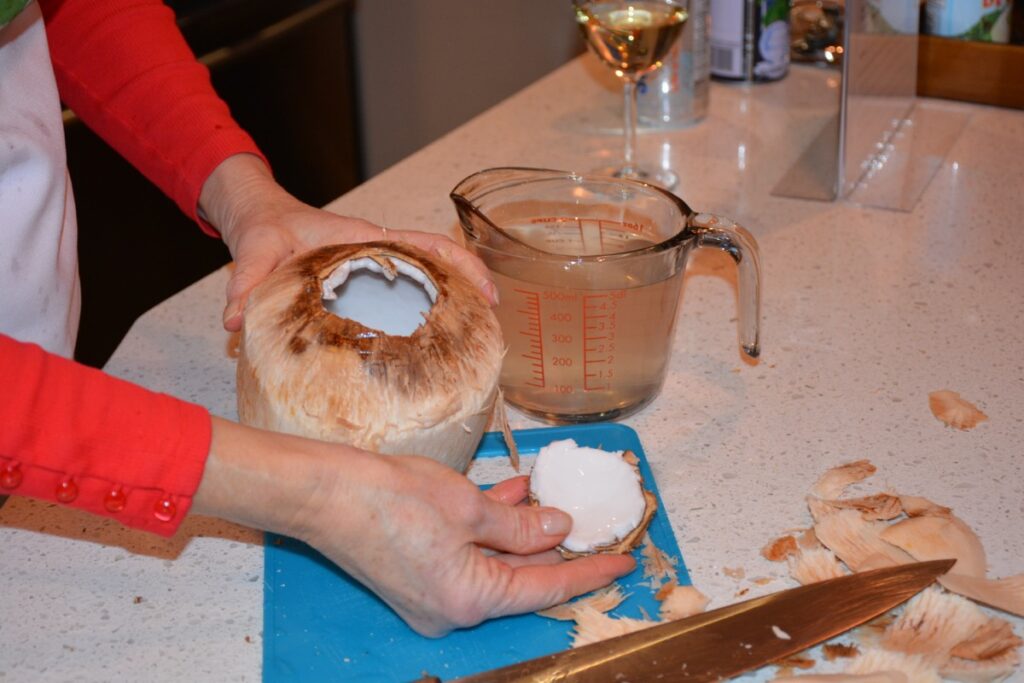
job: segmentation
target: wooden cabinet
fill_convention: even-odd
[[[924,35],[920,37],[918,57],[918,95],[946,98],[1007,107],[1024,108],[1024,45],[986,43]]]
[[[241,125],[251,133],[268,158],[279,181],[292,193],[315,206],[325,204],[360,182],[351,24],[352,4],[349,0],[181,0],[169,3],[178,13],[180,26],[193,49],[211,71],[213,84]],[[229,261],[228,252],[220,241],[206,236],[163,195],[82,124],[71,111],[64,114],[69,168],[76,196],[83,305],[76,360],[99,367],[105,363],[136,318],[151,307]]]

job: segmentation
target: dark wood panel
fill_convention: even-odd
[[[183,32],[211,70],[213,84],[241,125],[249,131],[269,159],[278,182],[302,200],[321,206],[360,182],[352,41],[351,2],[344,0],[272,2],[197,2],[203,14],[181,17]],[[205,236],[176,206],[68,112],[65,126],[69,168],[76,196],[83,303],[81,324],[75,356],[78,361],[101,368],[138,316],[230,260],[221,241]],[[251,15],[244,21],[237,13],[273,5],[258,31],[239,34],[238,25],[255,25]],[[229,26],[218,44],[217,22]],[[188,9],[188,3],[179,2],[177,9]]]
[[[1024,45],[997,44],[921,35],[920,39],[918,61],[918,95],[959,100],[1007,107],[1024,108]]]

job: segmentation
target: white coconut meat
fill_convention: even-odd
[[[453,268],[408,245],[386,242],[327,246],[302,255],[276,270],[253,291],[247,303],[237,371],[239,419],[244,423],[271,430],[348,444],[383,453],[425,455],[465,472],[485,428],[495,400],[503,350],[499,325],[490,307],[475,286]]]
[[[540,450],[530,476],[530,496],[537,504],[561,509],[573,518],[572,531],[560,546],[570,554],[584,554],[603,551],[626,552],[638,543],[656,507],[654,497],[643,489],[638,470],[625,456],[625,451],[608,451],[580,446],[572,438],[553,442]]]

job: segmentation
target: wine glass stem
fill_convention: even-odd
[[[620,172],[621,177],[632,177],[638,175],[635,165],[636,128],[637,114],[637,104],[636,81],[627,77],[624,81],[624,155],[623,166]]]

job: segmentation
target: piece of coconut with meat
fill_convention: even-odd
[[[626,553],[639,545],[657,509],[657,501],[654,495],[643,487],[636,456],[628,451],[606,451],[579,445],[572,439],[556,440],[540,449],[530,476],[530,501],[535,504],[561,509],[573,518],[572,530],[559,546],[559,550],[567,559],[594,553]]]
[[[384,453],[426,455],[463,472],[467,469],[493,409],[504,348],[497,319],[478,289],[454,268],[409,245],[386,242],[326,246],[303,254],[280,267],[252,291],[247,303],[237,371],[239,418],[246,424],[328,441],[341,442]],[[426,299],[422,307],[407,310],[399,332],[388,332],[378,323],[365,324],[324,303],[334,295],[340,304],[363,304],[362,309],[406,308],[409,298]],[[393,291],[401,284],[414,295]]]

